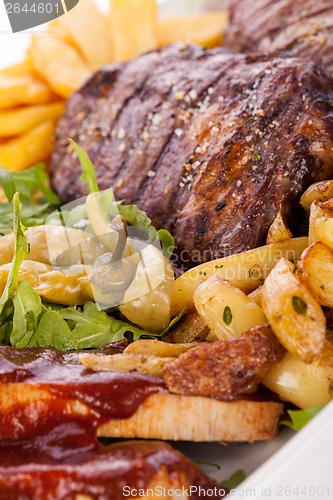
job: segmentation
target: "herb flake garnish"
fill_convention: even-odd
[[[308,307],[306,303],[301,297],[297,296],[293,296],[292,299],[292,304],[294,309],[298,314],[305,315],[307,314],[307,311]]]
[[[223,316],[223,320],[226,325],[230,325],[230,322],[231,324],[233,318],[231,310],[229,306],[226,306],[224,310]]]

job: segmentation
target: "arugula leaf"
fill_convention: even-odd
[[[166,229],[162,229],[157,232],[157,237],[159,240],[161,244],[161,249],[163,254],[166,258],[170,259],[173,253],[174,249],[174,239],[170,232]]]
[[[95,168],[88,155],[86,151],[79,147],[79,145],[72,139],[68,140],[74,149],[79,159],[82,170],[82,174],[81,179],[86,185],[89,193],[98,192],[99,190],[96,177]]]
[[[60,199],[48,186],[48,176],[45,172],[45,165],[40,164],[21,172],[9,172],[0,167],[0,185],[3,189],[8,199],[8,203],[0,203],[0,234],[7,234],[12,232],[13,220],[13,204],[12,202],[15,192],[20,192],[23,205],[21,220],[25,227],[29,227],[44,224],[46,219],[51,212],[53,212],[55,207],[60,204]]]
[[[26,229],[23,225],[21,221],[22,205],[20,201],[19,193],[15,193],[13,199],[13,206],[14,212],[13,216],[14,220],[13,222],[14,240],[14,255],[11,267],[5,288],[0,299],[0,319],[1,325],[3,324],[2,319],[2,313],[7,302],[13,298],[18,276],[19,269],[24,259],[26,259],[29,254],[29,245],[24,233]]]
[[[246,478],[246,474],[244,470],[240,469],[239,469],[232,474],[229,479],[223,480],[220,484],[222,487],[230,491],[234,489],[242,483]]]
[[[308,409],[302,410],[288,410],[287,412],[290,417],[291,421],[287,420],[283,420],[278,424],[287,426],[296,431],[299,431],[321,411],[323,407],[321,406],[319,407],[313,407]]]
[[[42,302],[39,296],[29,283],[27,280],[22,280],[18,283],[17,292],[13,300],[14,309],[12,330],[10,336],[10,342],[13,347],[24,347],[28,346],[31,339],[37,328],[40,317],[42,315],[43,309]]]

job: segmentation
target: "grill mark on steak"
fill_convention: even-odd
[[[288,216],[302,192],[311,182],[331,177],[333,170],[333,84],[331,77],[309,61],[291,57],[269,58],[230,53],[222,48],[208,51],[198,47],[175,45],[159,51],[142,88],[129,100],[110,137],[96,140],[99,149],[95,159],[100,188],[114,187],[116,197],[130,202],[137,201],[141,209],[146,210],[157,227],[165,226],[173,232],[178,250],[188,260],[177,264],[185,266],[248,249],[264,243],[269,225],[281,209]],[[73,116],[70,104],[58,127],[56,147],[52,160],[52,184],[65,202],[85,193],[83,184],[77,181],[80,171],[78,160],[67,154],[63,144],[69,129],[83,139],[78,143],[90,153],[97,151],[94,135],[85,135],[90,123],[90,117],[83,123]],[[94,116],[100,116],[100,107],[104,106],[102,116],[107,116],[107,104],[115,101],[125,73],[121,70],[116,81],[104,93],[104,100],[91,97],[90,88],[99,83],[98,74],[70,99],[83,106],[88,98],[94,104]],[[123,157],[110,155],[121,142],[115,135],[120,126],[124,127],[128,150]],[[154,125],[147,109],[161,114],[162,122]],[[146,143],[143,137],[131,136],[140,128],[151,137]],[[147,178],[147,173],[153,169],[153,176]],[[130,61],[123,66],[131,67],[134,62]],[[139,58],[144,65],[146,55]],[[183,133],[173,133],[180,127]],[[183,98],[176,97],[183,90]]]

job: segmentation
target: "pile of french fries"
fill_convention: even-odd
[[[322,406],[332,399],[333,373],[333,347],[331,326],[327,324],[326,315],[333,307],[333,180],[315,183],[302,195],[301,204],[309,214],[309,237],[293,238],[280,213],[273,223],[268,238],[269,244],[263,247],[203,264],[188,271],[176,280],[172,311],[173,316],[177,314],[185,307],[194,308],[211,330],[207,340],[230,339],[237,337],[251,327],[269,323],[286,351],[284,359],[268,373],[264,381],[265,385],[278,394],[283,399],[303,408]]]
[[[106,15],[100,11],[93,0],[80,0],[75,8],[50,23],[47,32],[32,37],[25,61],[0,71],[0,166],[10,170],[23,170],[41,161],[47,161],[52,152],[55,126],[64,109],[66,99],[95,71],[107,65],[131,59],[146,51],[164,46],[170,43],[188,41],[210,47],[221,45],[226,21],[225,11],[173,19],[159,20],[156,0],[111,0],[109,11]]]

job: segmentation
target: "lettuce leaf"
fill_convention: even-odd
[[[45,165],[40,164],[21,172],[10,172],[0,167],[0,185],[3,189],[5,194],[8,199],[8,202],[0,204],[0,234],[7,234],[13,231],[13,197],[16,192],[20,193],[23,206],[21,217],[22,222],[25,227],[29,227],[44,224],[46,219],[60,203],[60,199],[49,187],[48,176],[45,172]]]
[[[296,431],[299,431],[321,411],[323,407],[313,407],[308,409],[302,410],[288,410],[287,412],[291,420],[284,420],[280,422],[280,425],[284,425]]]
[[[22,280],[18,283],[17,292],[13,300],[14,313],[13,314],[13,324],[10,336],[10,342],[12,346],[19,347],[24,347],[28,346],[31,339],[37,328],[39,320],[43,312],[42,302],[39,296],[36,292],[26,280]]]

